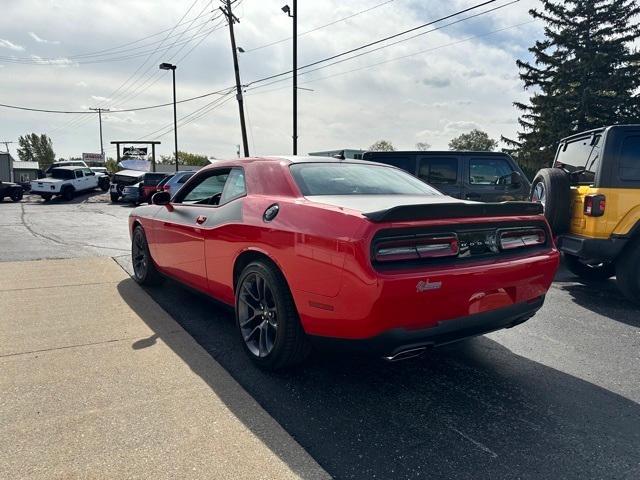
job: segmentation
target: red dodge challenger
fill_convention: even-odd
[[[280,369],[303,361],[312,344],[346,345],[394,360],[417,355],[429,347],[519,324],[532,317],[542,305],[558,266],[559,255],[539,204],[520,202],[491,204],[462,201],[444,195],[418,179],[395,167],[363,161],[313,157],[267,157],[218,162],[199,171],[172,197],[166,191],[154,194],[151,205],[135,208],[129,217],[134,277],[141,284],[158,283],[165,275],[235,307],[238,331],[247,354],[262,368]]]

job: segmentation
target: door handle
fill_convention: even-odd
[[[200,225],[207,221],[207,217],[202,215],[199,215],[196,219],[196,223]]]

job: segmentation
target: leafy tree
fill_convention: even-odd
[[[19,147],[18,150],[18,156],[21,161],[37,161],[41,170],[44,170],[55,161],[55,155],[50,137],[45,134],[38,135],[33,133],[24,136],[20,136],[18,140]]]
[[[476,129],[474,129],[467,133],[464,133],[452,139],[449,143],[449,150],[468,151],[492,151],[496,148],[498,144],[496,140],[490,138],[486,132]]]
[[[183,165],[194,166],[205,166],[210,164],[210,163],[206,155],[200,154],[196,154],[182,151],[178,151],[178,158],[179,164]],[[160,163],[167,164],[175,164],[175,155],[161,155],[160,159]]]
[[[105,163],[105,167],[109,173],[114,173],[118,171],[118,167],[117,163],[115,159],[111,157],[110,157],[106,159]]]
[[[386,140],[379,140],[371,145],[369,148],[370,151],[395,151],[395,149],[391,142],[390,142]]]
[[[431,147],[431,145],[429,143],[425,142],[419,142],[415,144],[417,151],[426,151],[430,149]]]
[[[633,46],[633,42],[640,37],[640,26],[637,20],[640,10],[637,0],[541,0],[542,9],[532,9],[529,13],[535,18],[546,22],[544,39],[536,42],[529,50],[534,56],[534,62],[517,61],[524,87],[533,91],[528,103],[513,103],[521,113],[519,120],[521,130],[515,139],[501,138],[509,146],[505,150],[513,154],[526,170],[536,170],[551,163],[560,139],[576,132],[616,123],[636,123],[640,118],[639,74],[640,54]]]

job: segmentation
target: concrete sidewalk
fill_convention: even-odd
[[[80,259],[1,263],[0,285],[0,453],[0,478],[179,478],[234,479],[329,478],[328,474],[163,310],[110,258],[86,258]]]

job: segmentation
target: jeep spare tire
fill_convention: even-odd
[[[534,179],[530,197],[531,201],[542,203],[544,210],[544,214],[548,221],[554,234],[562,234],[569,230],[571,215],[571,206],[570,183],[568,174],[562,170],[557,168],[546,168],[539,171]]]

